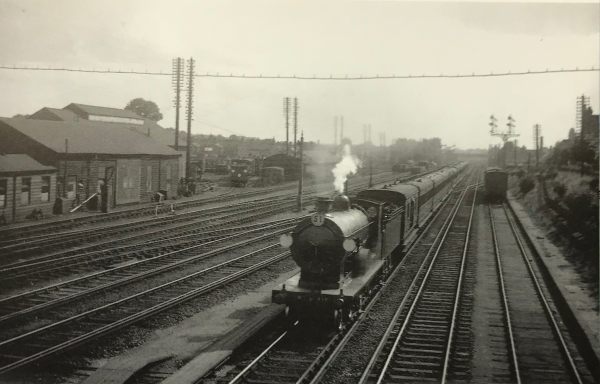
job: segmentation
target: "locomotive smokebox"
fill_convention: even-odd
[[[350,199],[345,195],[339,195],[334,198],[333,203],[333,210],[336,211],[346,211],[350,209]]]
[[[329,211],[331,209],[331,205],[333,201],[331,198],[324,196],[319,196],[316,201],[315,206],[317,212],[325,213]]]

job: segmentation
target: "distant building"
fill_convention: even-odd
[[[0,223],[6,223],[20,221],[29,216],[31,217],[51,214],[56,194],[55,190],[57,169],[53,167],[41,164],[25,154],[0,154]]]
[[[177,149],[175,146],[175,129],[165,129],[154,121],[144,118],[129,110],[114,108],[88,105],[76,103],[72,103],[61,109],[44,107],[27,118],[42,120],[67,121],[78,121],[83,120],[114,123],[122,124],[122,127],[126,128],[151,138],[156,141],[164,145],[172,148],[181,154],[178,174],[177,179],[184,177],[185,167],[186,139],[182,136],[179,137]]]
[[[31,118],[0,118],[0,153],[25,153],[42,164],[58,169],[56,195],[70,200],[73,204],[97,192],[99,183],[105,182],[108,187],[108,200],[110,206],[149,201],[155,193],[161,190],[166,192],[169,197],[176,195],[178,182],[180,153],[144,135],[129,128],[140,124],[130,122],[135,119],[128,112],[114,118],[128,119],[128,124],[112,119],[104,120],[93,120],[97,116],[101,116],[101,109],[91,114],[89,108],[87,112],[75,112],[71,109],[57,110],[45,108],[35,113]],[[136,119],[145,124],[144,119]],[[90,116],[92,120],[83,119]]]

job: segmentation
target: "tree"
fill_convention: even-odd
[[[145,118],[155,121],[160,121],[163,117],[163,116],[158,107],[153,101],[142,99],[144,98],[135,98],[129,102],[125,108],[125,110],[129,110]]]

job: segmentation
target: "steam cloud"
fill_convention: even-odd
[[[351,149],[349,144],[345,144],[343,148],[343,157],[339,163],[338,162],[332,171],[335,179],[334,182],[334,187],[337,192],[343,193],[344,189],[344,185],[349,175],[356,173],[357,170],[360,165],[360,160],[356,157],[351,154]]]

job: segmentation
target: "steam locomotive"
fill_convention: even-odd
[[[448,195],[456,182],[456,177],[466,168],[466,163],[459,163],[452,166],[443,167],[427,175],[408,182],[398,182],[378,188],[372,188],[359,192],[352,202],[347,196],[339,195],[333,199],[319,198],[316,205],[316,212],[299,223],[290,234],[283,234],[280,240],[283,247],[290,248],[293,259],[301,270],[272,292],[272,302],[286,305],[291,316],[324,318],[336,327],[353,318],[362,309],[376,284],[388,274],[404,253],[405,249],[417,235],[419,229]]]
[[[237,186],[244,187],[248,184],[249,178],[253,172],[253,164],[252,160],[244,159],[237,159],[231,161],[230,170],[230,178],[232,186]]]

